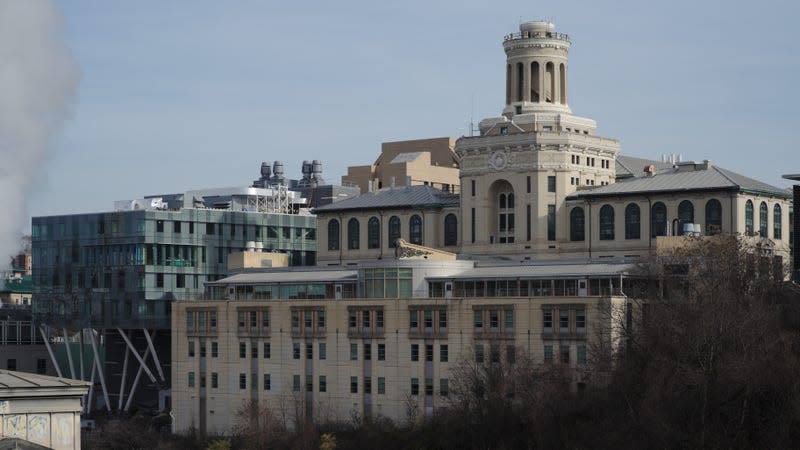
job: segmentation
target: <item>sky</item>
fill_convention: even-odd
[[[500,116],[505,98],[503,36],[518,30],[519,21],[547,19],[573,40],[569,58],[569,99],[573,114],[597,120],[597,134],[620,140],[623,154],[655,159],[670,153],[682,154],[685,161],[709,159],[715,164],[777,186],[790,186],[780,175],[799,172],[800,112],[800,28],[795,25],[800,6],[790,1],[738,2],[536,1],[475,2],[471,1],[337,2],[209,1],[138,0],[133,2],[59,1],[64,40],[80,70],[80,79],[67,120],[51,144],[49,161],[44,164],[29,196],[28,214],[38,216],[112,210],[113,201],[200,188],[247,185],[258,178],[261,161],[283,160],[288,177],[299,177],[302,160],[321,159],[325,181],[338,183],[349,165],[368,165],[379,155],[381,142],[468,134],[469,120]]]

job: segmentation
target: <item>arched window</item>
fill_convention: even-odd
[[[351,218],[348,222],[347,232],[348,240],[348,249],[352,250],[359,249],[360,233],[360,228],[359,221],[355,218]]]
[[[455,214],[450,213],[445,217],[444,222],[444,246],[452,246],[457,245],[457,218]]]
[[[600,234],[599,237],[600,240],[614,240],[614,210],[612,206],[608,205],[604,205],[600,210],[599,217],[600,222],[599,231]]]
[[[780,204],[775,204],[773,212],[773,238],[777,240],[782,240],[782,210]]]
[[[752,200],[747,200],[745,206],[745,230],[747,235],[752,235],[754,232],[754,206]]]
[[[506,195],[505,193],[501,193],[499,196],[498,203],[499,208],[503,209],[506,208],[507,203],[506,202]]]
[[[655,202],[651,209],[651,237],[663,236],[667,236],[667,215],[666,206],[661,202]]]
[[[331,251],[340,250],[340,225],[338,220],[333,219],[328,222],[328,250]]]
[[[676,235],[683,235],[684,231],[684,225],[694,223],[694,208],[692,202],[688,200],[684,200],[679,204],[678,209],[679,229],[674,231]]]
[[[515,208],[514,201],[514,196],[513,192],[511,193],[509,193],[507,197],[508,201],[508,209],[513,209]]]
[[[720,234],[722,231],[722,209],[720,201],[716,199],[711,199],[706,203],[705,210],[705,219],[706,235],[710,236]]]
[[[401,236],[401,223],[400,219],[396,216],[392,216],[389,220],[388,225],[388,237],[389,247],[394,249],[397,245],[397,241]]]
[[[626,206],[625,213],[625,239],[641,239],[641,218],[640,209],[638,205],[634,203],[631,203]]]
[[[571,210],[570,215],[570,241],[585,241],[585,220],[584,211],[582,207],[576,207]]]
[[[766,202],[761,202],[760,206],[759,223],[759,234],[763,237],[768,237],[768,208]]]
[[[414,215],[410,218],[409,227],[409,239],[411,244],[422,245],[423,243],[423,227],[422,220],[419,215]]]
[[[371,217],[368,222],[368,248],[371,249],[380,248],[380,223],[378,217]]]

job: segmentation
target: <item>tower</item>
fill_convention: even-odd
[[[461,251],[465,253],[506,256],[516,259],[550,258],[583,254],[586,250],[582,242],[570,238],[568,224],[571,220],[581,223],[592,220],[589,214],[566,204],[566,198],[580,189],[612,183],[615,175],[615,158],[619,151],[619,141],[595,135],[596,125],[594,120],[573,115],[568,103],[568,53],[572,43],[567,35],[556,31],[553,23],[542,21],[521,23],[519,31],[505,36],[502,45],[507,58],[505,66],[505,102],[500,116],[482,119],[479,124],[480,136],[461,137],[456,144],[455,150],[460,159],[462,234]]]

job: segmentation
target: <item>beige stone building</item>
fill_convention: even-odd
[[[352,166],[348,168],[348,174],[342,177],[342,185],[352,184],[359,186],[362,193],[372,192],[383,188],[407,186],[428,185],[444,191],[455,193],[459,192],[459,178],[458,159],[454,152],[455,138],[444,137],[383,143],[379,157],[373,164],[364,166]]]
[[[299,414],[320,421],[354,417],[387,417],[400,423],[408,420],[409,407],[423,415],[447,405],[455,365],[462,361],[489,362],[501,357],[512,361],[523,354],[539,364],[556,364],[568,369],[578,384],[592,344],[604,340],[616,345],[613,322],[623,314],[625,302],[620,289],[633,265],[624,263],[480,265],[470,261],[394,260],[365,263],[353,268],[282,269],[240,274],[208,284],[208,297],[216,300],[176,302],[173,317],[172,370],[173,429],[179,433],[194,427],[209,433],[228,433],[237,421],[235,413],[248,399],[266,403],[276,418],[291,427]]]

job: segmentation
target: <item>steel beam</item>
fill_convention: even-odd
[[[153,355],[154,363],[155,361],[156,368],[163,383],[167,381],[166,380],[156,351],[153,344],[153,341],[150,336],[147,329],[143,328],[142,330],[144,334],[148,344],[150,350]]]
[[[131,350],[133,354],[137,359],[142,367],[149,377],[153,383],[157,383],[156,378],[147,366],[144,360],[138,353],[128,337],[121,328],[117,327],[119,333],[125,341],[128,346]],[[149,347],[148,352],[149,354]]]
[[[128,364],[130,350],[126,345],[122,373],[122,378],[120,386],[118,406],[118,410],[122,410],[124,393],[126,381],[127,372]]]
[[[76,374],[71,350],[71,346],[68,338],[68,334],[66,328],[62,327],[66,352],[68,359],[69,366],[70,370],[71,378],[74,379]]]
[[[130,407],[133,397],[138,386],[139,381],[143,370],[146,366],[140,365],[135,378],[134,379],[124,410],[124,411],[128,411]],[[147,356],[148,358],[151,349],[147,348],[144,354],[143,358],[146,362]],[[135,350],[131,350],[134,355],[139,356]]]
[[[47,350],[58,375],[61,379],[63,376],[60,367],[56,359],[48,338],[44,330],[44,326],[40,326],[39,329],[42,335]]]
[[[98,375],[100,379],[102,389],[107,408],[110,412],[111,406],[105,381],[104,377],[104,373],[102,368],[102,364],[99,364],[100,361],[97,343],[95,334],[93,331],[90,335],[90,338],[96,364]]]

